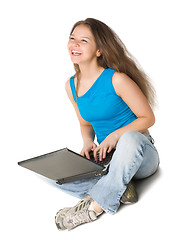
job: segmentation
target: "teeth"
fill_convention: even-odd
[[[80,52],[73,50],[72,53],[75,54],[82,54]]]

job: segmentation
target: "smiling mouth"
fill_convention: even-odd
[[[80,56],[81,54],[82,53],[74,50],[72,50],[72,55],[76,56]]]

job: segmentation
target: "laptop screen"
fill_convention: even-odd
[[[91,172],[96,171],[101,171],[104,167],[97,164],[66,148],[60,150],[40,156],[23,161],[19,162],[18,164],[23,167],[33,171],[44,176],[54,180],[57,180],[61,178],[65,178],[74,176]]]

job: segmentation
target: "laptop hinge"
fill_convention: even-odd
[[[94,172],[85,173],[69,177],[60,179],[59,178],[56,182],[57,184],[62,185],[62,184],[76,181],[84,179],[94,178],[95,177],[99,177],[105,175],[107,172],[107,170],[103,171],[102,169],[101,172],[94,171]]]

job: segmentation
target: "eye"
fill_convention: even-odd
[[[70,35],[69,40],[74,40],[74,37],[71,37]]]
[[[81,41],[85,43],[87,43],[87,40],[83,39]]]

